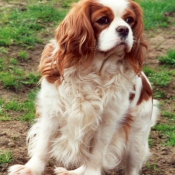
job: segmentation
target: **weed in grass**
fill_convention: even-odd
[[[37,85],[39,81],[40,77],[41,76],[31,73],[29,75],[28,74],[24,80],[22,80],[22,84],[25,85]]]
[[[3,101],[4,100],[0,99],[0,108],[3,104]]]
[[[0,115],[3,114],[3,101],[4,100],[0,99]]]
[[[165,72],[161,71],[163,72],[158,72],[154,74],[153,73],[151,77],[150,77],[152,82],[153,82],[154,85],[157,85],[161,87],[165,87],[169,85],[172,79],[171,74],[169,72]]]
[[[66,0],[61,2],[63,3],[61,4],[63,8],[70,8],[70,6],[74,3],[78,1],[79,0]]]
[[[2,47],[0,47],[0,53],[5,54],[9,53],[8,52],[8,48]]]
[[[173,66],[175,67],[175,50],[172,50],[168,52],[167,56],[164,56],[159,59],[159,62],[162,64]]]
[[[34,121],[35,115],[35,100],[38,90],[39,89],[35,89],[33,90],[29,93],[26,101],[24,101],[23,106],[23,108],[25,112],[26,113],[18,118],[22,121],[28,121],[32,123]]]
[[[173,132],[168,132],[169,140],[167,144],[169,146],[173,146],[171,147],[175,146],[175,131]]]
[[[155,130],[164,132],[168,131],[172,131],[175,130],[175,126],[173,126],[166,124],[157,124],[154,128]]]
[[[10,68],[12,69],[12,72],[10,72],[17,76],[20,76],[20,79],[23,79],[25,75],[25,73],[23,69],[15,67]]]
[[[18,60],[14,58],[11,58],[10,61],[11,64],[16,66],[17,64],[18,66]]]
[[[1,98],[0,101],[0,121],[10,121],[11,120],[7,113],[5,112],[4,107],[4,102]]]
[[[148,76],[150,76],[155,73],[154,69],[153,69],[149,67],[145,66],[143,67],[144,73]]]
[[[12,153],[10,152],[12,151],[8,151],[4,152],[0,151],[0,168],[3,164],[8,163],[11,161],[12,161],[13,157]]]
[[[157,88],[156,90],[155,88],[154,94],[154,98],[158,99],[159,98],[166,98],[166,93],[161,90],[162,89]]]
[[[175,114],[165,110],[166,111],[162,111],[162,115],[168,118],[169,119],[173,119],[175,122]]]
[[[15,59],[10,59],[10,62],[14,64],[10,64],[10,65],[7,70],[3,69],[6,67],[7,69],[7,62],[5,65],[4,62],[1,58],[0,60],[0,83],[7,89],[13,90],[15,91],[19,91],[21,87],[26,86],[36,86],[38,82],[40,77],[39,74],[29,73],[25,73],[23,69],[17,67],[18,61]]]
[[[0,58],[0,71],[4,70],[3,69],[3,60],[4,59]]]
[[[21,100],[20,102],[17,100],[13,100],[9,102],[4,102],[1,98],[0,103],[0,121],[8,121],[12,119],[11,117],[10,119],[9,113],[11,114],[13,111],[18,112],[18,116],[15,117],[17,118],[13,118],[14,119],[24,121],[33,122],[33,121],[35,117],[35,101],[36,95],[38,91],[38,89],[35,89],[31,91],[23,102]]]
[[[7,110],[10,111],[8,110],[21,112],[23,111],[23,105],[20,103],[14,100],[11,101],[7,103],[6,102],[4,106],[5,110]]]
[[[11,118],[7,115],[5,115],[1,116],[0,114],[0,121],[6,122],[7,121],[11,121]]]
[[[158,168],[157,164],[148,164],[147,162],[146,167],[148,170],[153,170],[157,172],[161,172],[160,171]]]
[[[20,77],[15,76],[15,75],[8,72],[0,72],[0,78],[5,88],[17,91],[21,85],[20,82]]]
[[[162,134],[167,136],[168,138],[168,139],[165,145],[168,146],[175,146],[175,126],[172,122],[172,124],[158,124],[153,128],[156,130],[161,132]]]
[[[153,139],[152,138],[149,138],[148,142],[149,140],[149,146],[151,147],[155,145],[153,144],[155,144]]]
[[[22,61],[26,61],[28,58],[29,54],[25,51],[21,50],[18,55],[19,55],[19,59]]]
[[[164,87],[168,86],[171,82],[172,78],[172,72],[170,71],[165,71],[163,66],[161,69],[162,70],[158,70],[156,71],[151,68],[145,67],[144,66],[144,71],[145,73],[149,78],[152,84],[157,86]]]

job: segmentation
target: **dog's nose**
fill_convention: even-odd
[[[129,30],[128,27],[124,26],[119,26],[116,30],[121,38],[121,39],[125,39],[128,35],[129,34]]]

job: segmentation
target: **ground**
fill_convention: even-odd
[[[0,146],[1,150],[6,150],[7,148],[11,150],[13,154],[13,160],[9,163],[3,164],[2,167],[0,165],[0,175],[5,175],[8,167],[14,164],[24,164],[28,159],[27,154],[27,150],[25,140],[27,132],[30,128],[30,124],[26,122],[19,121],[14,119],[15,120],[4,122],[0,121]],[[175,147],[164,146],[164,142],[167,140],[166,136],[156,130],[152,129],[151,136],[150,136],[154,143],[150,145],[150,149],[152,154],[147,163],[143,168],[141,175],[175,175]],[[148,66],[156,69],[160,66],[157,58],[166,54],[168,50],[172,49],[175,45],[175,26],[172,26],[167,29],[162,29],[160,28],[156,30],[150,31],[145,31],[145,37],[149,43],[149,47],[148,51],[147,60],[144,64]],[[37,47],[30,51],[30,58],[31,58],[28,62],[21,65],[27,68],[25,69],[29,71],[34,68],[37,71],[38,62],[42,51],[45,45],[38,45]],[[24,89],[19,92],[14,93],[13,91],[7,90],[0,86],[0,95],[10,100],[11,99],[16,96],[19,96],[21,99],[24,98],[30,89],[30,86],[28,89]],[[168,88],[167,86],[167,96],[172,97],[170,96],[175,96],[175,85],[173,81]],[[45,174],[49,175],[53,174],[51,167],[53,167],[53,161],[50,161]],[[161,108],[172,111],[172,104],[167,103]],[[159,116],[158,123],[166,123],[167,121],[163,116]],[[10,53],[15,56],[17,48],[13,48],[14,52]],[[12,118],[18,115],[18,113],[12,113]],[[117,174],[115,171],[110,174],[112,175]]]

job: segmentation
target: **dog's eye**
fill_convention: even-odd
[[[104,16],[105,17],[103,17],[98,20],[97,21],[98,24],[103,25],[111,23],[110,22],[109,18]]]
[[[129,24],[130,24],[134,23],[134,19],[132,17],[128,17],[128,19],[127,17],[125,21]]]

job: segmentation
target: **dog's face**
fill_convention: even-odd
[[[48,66],[49,61],[43,61],[43,65],[39,66],[43,74],[51,74],[49,72],[54,72],[55,75],[55,69],[57,75],[63,75],[64,69],[70,67],[78,65],[78,66],[82,65],[86,67],[90,66],[93,61],[96,57],[96,53],[99,52],[105,55],[110,55],[107,53],[118,53],[119,56],[122,55],[121,59],[125,58],[133,68],[136,73],[140,73],[144,59],[144,53],[143,51],[146,46],[146,44],[143,38],[143,30],[142,11],[139,5],[131,0],[80,0],[70,11],[63,21],[58,27],[55,35],[57,46],[51,46],[44,51],[43,54],[42,59],[45,60],[46,57],[53,57],[49,60],[55,63],[54,68]],[[53,75],[46,75],[51,76]]]
[[[92,23],[95,30],[95,35],[97,35],[97,48],[99,51],[106,52],[111,51],[112,49],[116,50],[117,49],[123,49],[127,52],[128,52],[132,49],[134,41],[134,38],[132,28],[135,23],[136,19],[136,15],[132,9],[131,5],[131,1],[130,3],[126,0],[116,0],[118,1],[110,0],[98,0],[97,3],[101,4],[101,8],[99,4],[99,6],[91,16]]]

